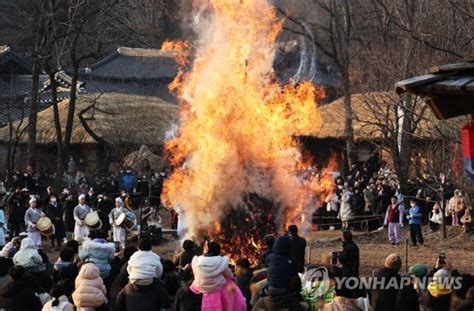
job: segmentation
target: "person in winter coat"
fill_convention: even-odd
[[[470,287],[466,294],[465,299],[458,304],[456,311],[470,311],[474,310],[474,286],[473,286],[471,287]]]
[[[144,238],[139,241],[139,250],[134,253],[130,258],[128,262],[127,269],[129,276],[129,283],[117,294],[115,309],[121,311],[146,310],[161,310],[170,308],[171,304],[170,299],[163,284],[160,280],[163,269],[159,256],[152,252],[152,244],[149,239]]]
[[[451,298],[453,291],[450,285],[449,279],[450,275],[449,271],[443,267],[436,272],[433,276],[433,280],[428,284],[426,296],[426,309],[430,311],[434,311],[449,310],[451,302]]]
[[[106,293],[106,289],[100,276],[100,269],[93,263],[86,263],[81,268],[75,282],[75,290],[72,296],[74,303],[78,311],[91,311],[104,305],[107,303]]]
[[[202,310],[217,311],[242,311],[246,310],[246,306],[245,299],[240,290],[233,280],[233,275],[229,267],[229,258],[226,256],[220,256],[220,246],[215,242],[211,241],[207,243],[207,250],[205,255],[194,257],[191,264],[194,273],[195,279],[191,286],[191,290],[196,294],[203,293]]]
[[[266,299],[260,299],[253,308],[257,309],[261,307],[269,309],[278,308],[282,309],[286,308],[292,310],[301,310],[301,305],[298,300],[297,293],[291,286],[295,279],[299,280],[297,268],[298,268],[291,255],[291,240],[286,236],[281,236],[276,239],[273,248],[273,253],[268,256],[266,260],[266,264],[268,268],[267,274],[268,290],[269,297]]]
[[[13,260],[15,266],[21,266],[28,272],[36,272],[44,270],[42,257],[40,255],[33,240],[29,238],[24,238],[21,242],[20,250],[14,255]]]
[[[131,170],[126,170],[126,171],[122,176],[120,180],[120,186],[125,192],[130,193],[132,192],[137,183],[137,177],[133,174]]]
[[[250,310],[251,308],[250,302],[251,300],[251,292],[250,287],[253,275],[251,271],[251,266],[249,260],[245,258],[240,258],[236,263],[235,273],[236,283],[239,287],[246,300],[247,304],[247,309]]]
[[[402,258],[397,254],[394,253],[387,256],[384,262],[384,267],[374,271],[373,275],[376,279],[378,283],[379,280],[382,284],[373,289],[372,290],[371,300],[372,310],[379,311],[418,310],[419,308],[418,299],[416,293],[411,284],[408,285],[402,284],[399,272],[402,266]]]
[[[332,302],[324,304],[322,311],[362,311],[365,310],[361,307],[356,299],[353,299],[353,290],[347,289],[346,282],[342,282],[341,286],[335,286],[335,296]],[[337,267],[332,267],[332,273],[333,277],[341,279],[344,277],[342,270]]]
[[[0,309],[19,311],[40,311],[42,307],[41,301],[36,294],[34,284],[25,278],[25,269],[21,266],[15,266],[10,269],[9,273],[12,281],[6,284],[0,288]]]
[[[430,232],[432,232],[438,230],[440,226],[443,222],[443,213],[442,213],[438,202],[436,202],[433,206],[432,210],[430,214],[429,220],[429,224]]]
[[[10,258],[0,257],[0,288],[5,284],[11,281],[12,280],[8,272],[9,272],[9,270],[14,264],[13,265],[13,260]]]
[[[74,249],[73,249],[69,247],[65,247],[60,251],[58,260],[54,263],[53,269],[53,273],[52,278],[55,283],[59,281],[59,275],[61,270],[67,269],[71,270],[71,272],[74,276],[75,277],[78,273],[78,269],[75,263],[74,262]]]
[[[43,306],[42,311],[74,311],[74,305],[69,302],[68,298],[65,294],[65,290],[63,286],[61,285],[54,285],[52,289],[51,290],[51,296],[52,300],[49,301]]]
[[[8,201],[8,224],[10,231],[12,237],[17,237],[21,233],[24,228],[24,217],[26,210],[25,198],[21,192],[21,188],[16,188],[14,192],[10,197]]]
[[[5,233],[7,229],[6,227],[5,214],[3,208],[3,206],[0,206],[0,249],[4,247],[6,243],[5,238]]]
[[[424,243],[422,231],[422,212],[421,208],[417,205],[415,200],[411,199],[410,202],[410,209],[408,210],[408,214],[407,217],[409,221],[410,235],[412,242],[412,246],[416,246],[418,242],[421,246]]]
[[[388,227],[388,232],[389,242],[393,245],[399,245],[401,238],[401,227],[403,227],[403,217],[404,211],[402,206],[397,202],[397,199],[394,195],[391,199],[391,203],[388,207],[385,216],[384,225]]]
[[[265,261],[269,254],[270,255],[273,251],[273,245],[275,241],[274,235],[268,234],[266,236],[265,234],[263,241],[265,245],[265,247],[263,250],[262,255],[260,260],[260,264],[262,267],[266,267]]]
[[[66,189],[65,188],[66,193],[63,193],[65,197],[63,202],[62,205],[64,209],[64,225],[66,237],[69,240],[73,239],[73,234],[75,225],[74,214],[74,209],[77,204],[77,202],[74,198],[72,194]]]
[[[112,243],[108,243],[106,240],[99,238],[91,240],[88,240],[83,243],[82,248],[79,254],[79,258],[83,261],[89,261],[95,263],[99,268],[102,279],[106,279],[109,275],[111,268],[110,262],[114,257],[115,245]]]
[[[131,283],[139,283],[149,285],[152,283],[155,278],[160,278],[163,272],[163,267],[160,258],[157,254],[152,251],[152,245],[151,240],[146,238],[142,238],[139,242],[139,250],[134,253],[130,258],[127,265],[127,270],[129,275],[129,279]]]
[[[289,235],[291,242],[291,255],[295,261],[296,265],[297,263],[298,271],[300,273],[304,271],[305,258],[306,244],[306,240],[298,235],[298,227],[295,225],[290,225],[288,228]]]
[[[181,288],[177,292],[175,298],[174,305],[175,311],[200,311],[202,306],[202,294],[196,294],[192,291],[191,291],[190,287],[193,281],[193,274],[191,268],[186,268],[188,269],[184,269],[181,275]]]
[[[345,277],[359,277],[359,249],[353,240],[353,236],[350,230],[344,230],[341,237],[343,244],[343,249],[339,256],[339,260],[342,266],[342,270]]]
[[[187,265],[191,263],[193,258],[196,254],[195,250],[194,249],[195,245],[193,241],[189,240],[185,240],[182,245],[183,250],[176,258],[174,262],[174,263],[177,267],[182,268]]]
[[[50,236],[51,240],[51,244],[54,249],[56,241],[56,247],[60,248],[62,243],[65,236],[64,224],[63,217],[64,211],[62,207],[58,201],[55,195],[51,195],[49,203],[46,208],[46,214],[51,220],[54,226],[54,233]]]

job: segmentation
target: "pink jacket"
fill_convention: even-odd
[[[247,311],[246,301],[238,286],[230,279],[226,279],[226,285],[218,291],[209,293],[203,293],[202,304],[201,311]],[[194,281],[190,288],[196,294],[200,293],[197,285]]]
[[[94,263],[86,263],[81,268],[75,282],[76,289],[72,295],[73,300],[78,310],[93,310],[101,306],[107,302],[106,295],[106,289],[100,276],[99,268]]]
[[[192,260],[192,268],[195,278],[194,282],[201,293],[215,292],[221,290],[226,284],[226,279],[233,279],[233,275],[229,267],[229,258],[226,256],[213,256],[209,257],[203,256],[195,256]]]

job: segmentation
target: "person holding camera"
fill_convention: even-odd
[[[359,264],[360,260],[359,255],[359,249],[353,240],[353,236],[351,231],[345,229],[342,233],[341,237],[343,244],[343,250],[338,255],[338,259],[342,266],[343,275],[346,277],[359,277]]]

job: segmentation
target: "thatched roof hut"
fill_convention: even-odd
[[[368,141],[382,139],[384,135],[383,131],[384,127],[388,127],[395,128],[396,124],[401,117],[397,112],[396,108],[401,99],[395,92],[373,92],[367,93],[355,94],[351,96],[353,114],[352,123],[354,131],[354,141]],[[326,105],[319,107],[319,111],[321,115],[322,122],[321,129],[317,132],[311,134],[317,139],[344,139],[344,122],[345,118],[344,99],[342,97]],[[422,100],[421,98],[416,98],[417,102],[414,114],[414,118],[419,119],[418,125],[414,135],[417,139],[433,139],[439,135],[439,127],[442,121],[437,120],[432,112]],[[450,120],[449,125],[461,128],[462,124],[465,123],[465,118]]]
[[[179,107],[154,96],[141,96],[111,93],[107,93],[100,95],[84,95],[77,98],[71,142],[73,144],[94,144],[101,140],[110,143],[126,143],[156,145],[162,144],[165,138],[166,133],[176,121]],[[52,107],[38,113],[37,130],[37,144],[56,144],[56,132],[54,124],[54,112]],[[58,103],[59,114],[62,127],[64,133],[69,104],[68,99]],[[0,132],[0,141],[8,141],[8,128],[2,128]],[[25,133],[21,138],[20,143],[24,143],[28,140]],[[22,127],[26,127],[28,122],[23,123]]]

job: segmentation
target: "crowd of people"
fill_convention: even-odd
[[[342,250],[323,255],[320,265],[310,265],[305,258],[306,240],[299,235],[297,226],[291,224],[281,236],[269,235],[262,237],[264,247],[258,260],[247,258],[228,258],[214,240],[202,242],[186,240],[182,243],[182,251],[173,258],[162,258],[152,250],[153,241],[144,234],[134,242],[129,237],[129,227],[117,222],[119,218],[129,220],[134,228],[137,224],[136,210],[140,176],[153,183],[150,188],[159,192],[165,174],[149,171],[136,174],[126,169],[119,177],[103,174],[86,175],[69,160],[62,190],[57,194],[50,185],[54,179],[51,175],[17,171],[0,186],[1,205],[0,212],[0,310],[200,310],[377,310],[474,310],[474,282],[471,274],[457,271],[449,259],[440,256],[433,267],[422,264],[413,265],[407,274],[401,272],[402,257],[391,253],[380,268],[373,271],[372,279],[383,280],[375,286],[351,287],[347,279],[356,284],[361,283],[359,250],[349,229],[361,230],[364,218],[367,225],[376,228],[386,224],[390,243],[399,244],[401,227],[408,224],[413,245],[424,244],[422,226],[427,223],[431,231],[438,231],[443,221],[454,226],[462,225],[470,228],[469,204],[458,189],[447,202],[444,216],[436,194],[414,185],[414,193],[402,194],[398,180],[393,172],[367,163],[353,166],[349,175],[335,178],[336,190],[316,210],[313,220],[322,229],[330,228],[341,229]],[[150,207],[142,216],[146,220],[160,217],[157,210]],[[52,225],[44,228],[39,224],[46,216]],[[446,281],[452,279],[460,280],[459,287]]]
[[[395,173],[390,169],[367,163],[353,165],[351,170],[347,176],[339,176],[335,179],[336,187],[334,192],[328,195],[320,207],[316,209],[313,215],[313,223],[317,225],[319,230],[341,228],[374,230],[383,226],[388,227],[389,237],[389,242],[397,245],[400,241],[400,229],[405,225],[409,225],[413,244],[424,244],[420,226],[429,225],[430,232],[437,231],[445,221],[446,225],[463,226],[466,232],[471,232],[473,227],[472,218],[472,209],[461,190],[445,187],[442,194],[429,186],[428,182],[420,179],[416,181],[408,181],[405,193],[401,192],[401,185]],[[444,216],[441,202],[444,197],[448,199],[444,202]]]
[[[374,270],[370,282],[361,282],[359,250],[349,230],[341,231],[342,251],[322,255],[321,265],[305,265],[304,257],[306,240],[298,236],[298,228],[292,224],[285,234],[279,236],[267,235],[264,240],[266,246],[256,267],[252,267],[248,258],[241,258],[231,265],[231,259],[223,254],[219,244],[213,241],[198,244],[186,239],[182,245],[182,251],[171,260],[162,258],[153,251],[151,241],[147,238],[141,238],[136,245],[130,245],[118,254],[113,243],[109,243],[92,232],[81,244],[71,239],[61,248],[58,259],[52,262],[43,249],[37,248],[34,241],[27,237],[16,237],[3,248],[0,260],[0,308],[6,310],[176,310],[184,311],[199,310],[272,310],[455,310],[464,311],[474,309],[474,275],[456,270],[448,258],[437,258],[433,267],[418,263],[412,266],[407,273],[402,272],[402,257],[397,254],[390,254],[379,268]],[[357,284],[373,284],[361,286]]]

